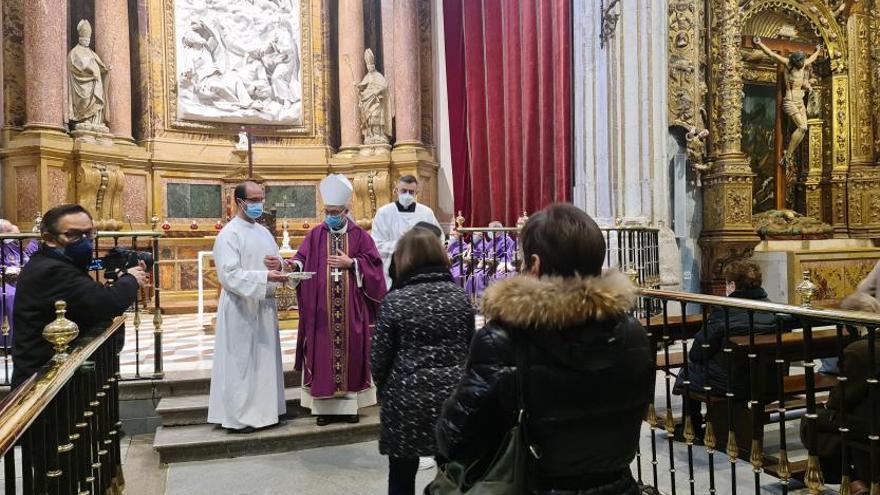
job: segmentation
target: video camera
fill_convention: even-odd
[[[152,253],[119,247],[114,247],[109,250],[106,256],[94,259],[89,267],[89,271],[96,270],[103,270],[105,279],[112,282],[116,280],[129,269],[138,266],[142,260],[146,266],[146,271],[149,273],[152,269],[154,262]]]

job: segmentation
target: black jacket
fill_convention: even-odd
[[[105,287],[91,278],[88,272],[78,268],[53,248],[43,245],[23,268],[19,278],[13,312],[15,330],[12,350],[14,367],[12,385],[17,386],[28,378],[50,360],[54,352],[52,346],[42,336],[43,328],[55,318],[55,302],[63,299],[67,304],[66,317],[79,325],[80,334],[103,330],[98,324],[107,322],[120,315],[135,302],[138,289],[137,279],[129,275],[121,276],[113,287]]]
[[[371,371],[379,392],[381,408],[380,452],[395,457],[435,456],[435,452],[434,429],[443,402],[451,393],[461,380],[468,349],[474,330],[474,312],[464,291],[454,283],[448,269],[443,266],[430,269],[424,269],[399,282],[397,288],[384,297],[379,311],[371,348]]]
[[[655,357],[643,328],[628,314],[635,300],[635,289],[626,277],[616,272],[597,277],[559,279],[519,276],[492,284],[483,297],[483,311],[489,323],[477,332],[472,343],[464,379],[445,404],[437,428],[437,438],[441,462],[448,458],[467,463],[492,456],[516,417],[515,350],[518,345],[528,346],[528,377],[526,389],[527,427],[530,442],[542,455],[534,464],[539,490],[598,488],[597,494],[614,492],[601,489],[622,475],[631,480],[629,466],[635,455],[641,425],[655,390]],[[630,487],[614,495],[634,491],[634,482]]]
[[[731,308],[727,310],[727,318],[723,308],[716,308],[710,313],[705,330],[698,331],[688,353],[688,371],[691,390],[701,391],[706,383],[710,385],[714,394],[722,394],[730,389],[739,400],[750,400],[750,394],[748,361],[744,358],[735,358],[731,364],[733,372],[728,379],[728,359],[723,351],[726,321],[729,322],[728,336],[748,336],[750,328],[749,312],[743,309]],[[759,334],[776,332],[777,327],[777,316],[771,313],[755,312],[753,318],[755,332]],[[759,287],[752,289],[732,292],[729,297],[759,301],[770,302],[764,289]],[[684,373],[680,372],[675,387],[677,394],[682,392]],[[772,386],[768,384],[765,393],[773,396]],[[708,345],[707,349],[702,348],[704,344]]]

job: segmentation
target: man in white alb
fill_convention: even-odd
[[[440,229],[440,225],[431,208],[416,202],[416,196],[419,191],[419,183],[413,175],[405,175],[400,178],[395,191],[397,200],[379,208],[372,222],[371,234],[376,244],[383,262],[387,288],[392,288],[392,282],[389,270],[396,245],[400,238],[419,222],[425,222],[435,225]]]
[[[272,234],[263,226],[254,221],[263,214],[264,192],[258,184],[248,181],[236,186],[234,194],[238,214],[219,232],[214,245],[213,254],[219,281],[222,287],[217,314],[216,337],[209,401],[208,422],[220,425],[231,433],[246,433],[277,424],[280,416],[286,413],[277,310],[274,294],[278,286],[287,280],[286,275],[276,270],[268,270],[264,265],[267,259],[279,257],[279,249]]]

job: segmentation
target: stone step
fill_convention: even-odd
[[[199,395],[175,396],[163,398],[156,407],[156,413],[161,417],[163,426],[179,426],[204,424],[207,422],[209,395]],[[308,415],[309,411],[300,407],[301,387],[285,389],[285,397],[287,404],[287,414],[291,417],[296,417]]]
[[[266,454],[293,451],[326,446],[356,443],[375,440],[378,436],[379,424],[379,407],[361,409],[360,422],[356,424],[336,423],[321,427],[317,426],[314,417],[310,416],[299,417],[289,420],[283,425],[248,434],[231,434],[218,426],[209,424],[167,427],[162,425],[157,429],[154,441],[154,447],[159,454],[161,463],[171,463]]]
[[[197,395],[205,395],[209,394],[211,370],[194,370],[190,371],[168,372],[162,380],[151,379],[139,380],[124,380],[120,382],[120,400],[129,400],[174,397]],[[301,385],[301,373],[293,370],[284,371],[285,387],[295,387]]]

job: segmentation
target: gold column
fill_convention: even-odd
[[[823,152],[823,119],[809,119],[808,124],[808,136],[809,154],[808,166],[802,178],[803,203],[806,216],[823,221],[822,196],[821,184],[822,178]]]
[[[869,12],[867,4],[855,4],[847,26],[850,91],[851,96],[850,107],[851,162],[848,168],[848,231],[851,236],[871,238],[880,236],[880,169],[877,165],[877,133],[875,128],[880,117],[880,104],[877,99],[880,89],[880,76],[876,71],[880,57],[880,48],[876,45],[880,40],[880,36],[876,31],[879,27],[876,1]]]
[[[832,77],[832,94],[834,113],[831,125],[832,129],[832,163],[831,186],[832,209],[831,224],[834,228],[835,236],[848,236],[847,219],[861,224],[861,206],[859,201],[850,202],[848,209],[847,192],[847,177],[849,169],[849,151],[850,147],[849,134],[849,87],[847,74],[836,73]]]
[[[752,222],[752,184],[754,175],[751,170],[747,159],[741,150],[741,114],[743,94],[741,50],[742,18],[737,0],[715,0],[712,21],[715,25],[717,38],[713,41],[713,73],[711,84],[714,89],[713,126],[715,130],[712,153],[714,158],[712,168],[703,185],[704,223],[700,244],[703,250],[703,287],[706,292],[721,293],[724,285],[722,270],[730,261],[750,255],[758,241]]]

